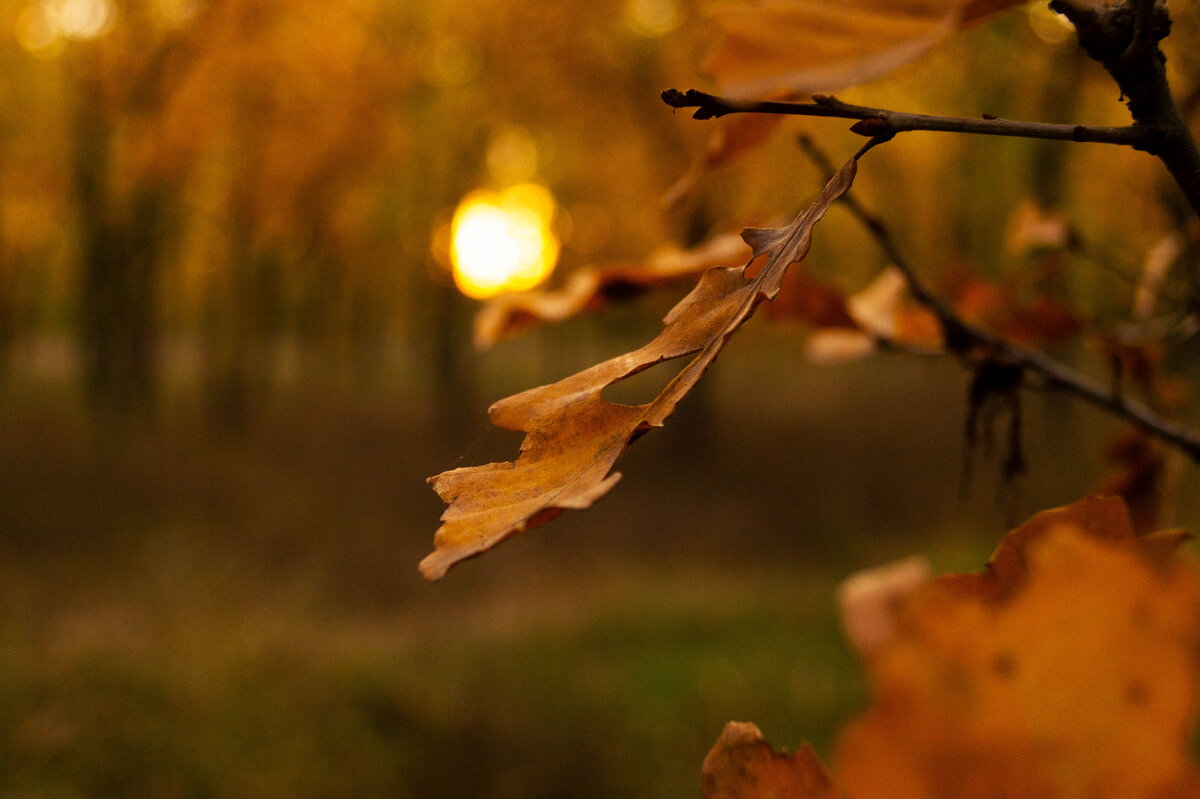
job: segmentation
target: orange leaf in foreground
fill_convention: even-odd
[[[876,78],[913,59],[958,30],[978,20],[1020,4],[1020,0],[846,0],[836,3],[823,0],[762,0],[723,7],[710,14],[725,36],[705,64],[705,71],[713,75],[724,94],[741,100],[774,92],[799,92],[830,91]]]
[[[839,795],[810,746],[805,745],[791,755],[775,752],[763,738],[758,728],[752,723],[729,722],[704,761],[702,771],[703,799],[836,799]]]
[[[963,592],[963,583],[939,578],[917,589],[895,607],[894,639],[864,655],[877,696],[872,708],[842,731],[836,757],[838,784],[852,799],[971,799],[1021,797],[1123,799],[1197,796],[1200,776],[1189,758],[1188,739],[1196,710],[1200,629],[1200,583],[1193,568],[1177,562],[1156,565],[1140,554],[1120,500],[1096,498],[1040,515],[1012,533],[998,551],[986,580],[1010,590],[988,593]]]
[[[1005,537],[984,574],[927,578],[925,562],[915,559],[854,576],[844,584],[841,597],[848,635],[864,661],[875,695],[870,708],[843,728],[835,749],[835,789],[807,748],[789,758],[772,752],[752,725],[730,724],[704,763],[705,799],[749,799],[846,795],[850,799],[1175,799],[1200,796],[1200,772],[1190,758],[1189,736],[1195,720],[1200,682],[1200,578],[1193,564],[1174,556],[1178,532],[1135,537],[1122,501],[1111,497],[1091,497],[1065,507],[1039,513]]]
[[[698,381],[731,336],[762,300],[775,297],[787,266],[801,260],[810,248],[812,228],[834,201],[851,187],[857,167],[857,156],[848,161],[828,183],[817,201],[786,227],[775,229],[747,229],[742,234],[756,258],[767,254],[767,262],[755,278],[746,278],[746,267],[709,269],[696,287],[666,315],[664,331],[644,347],[599,364],[552,385],[532,389],[497,402],[488,411],[496,426],[527,433],[516,461],[450,470],[429,479],[435,490],[449,504],[434,540],[435,550],[420,563],[420,570],[427,579],[440,579],[453,564],[487,550],[506,538],[545,522],[567,508],[585,508],[608,491],[621,476],[610,469],[631,441],[651,428],[660,427],[678,403]],[[694,355],[655,400],[643,405],[631,406],[606,402],[600,394],[607,387],[660,362]]]

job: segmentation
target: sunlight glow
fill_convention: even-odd
[[[545,280],[555,267],[560,244],[552,229],[557,206],[549,190],[534,184],[520,184],[498,193],[480,190],[467,195],[458,206],[451,224],[451,257],[455,284],[466,296],[484,298],[500,293],[530,289]]]

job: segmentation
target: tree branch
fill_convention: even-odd
[[[912,298],[931,310],[939,320],[949,350],[961,354],[982,347],[993,356],[1022,369],[1040,374],[1050,387],[1062,390],[1135,425],[1147,433],[1181,450],[1195,461],[1200,463],[1200,431],[1166,418],[1145,405],[1123,394],[1118,385],[1107,386],[1040,351],[1021,347],[966,321],[946,302],[929,291],[896,244],[883,220],[860,203],[852,192],[840,199],[872,235],[888,259],[902,273]],[[801,136],[800,142],[809,158],[823,171],[832,176],[834,167],[809,137]]]
[[[738,102],[695,90],[666,89],[662,93],[663,102],[674,108],[696,108],[693,118],[708,119],[736,113],[756,113],[824,117],[860,120],[850,129],[864,136],[873,136],[920,130],[979,134],[1014,137],[1118,144],[1143,149],[1146,132],[1136,126],[1104,127],[1025,122],[988,117],[976,119],[918,114],[848,104],[830,96],[814,94],[812,103],[775,102],[770,101]]]
[[[1086,8],[1066,0],[1051,0],[1051,9],[1065,16],[1075,27],[1080,44],[1090,57],[1102,65],[1118,85],[1134,120],[1134,127],[1142,132],[1140,148],[1156,156],[1162,161],[1196,213],[1200,216],[1200,152],[1172,97],[1165,69],[1165,58],[1157,43],[1168,35],[1171,23],[1166,7],[1151,0],[1138,0],[1130,6],[1122,5],[1097,9]]]
[[[1132,34],[1128,44],[1121,57],[1123,61],[1131,64],[1148,56],[1148,50],[1155,47],[1157,41],[1153,36],[1154,16],[1154,11],[1157,0],[1131,0],[1130,4],[1133,13]]]

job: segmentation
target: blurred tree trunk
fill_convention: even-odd
[[[258,121],[266,109],[265,86],[242,82],[237,85],[233,97],[237,179],[231,183],[226,227],[227,245],[225,262],[208,286],[204,317],[205,365],[204,395],[211,421],[224,428],[240,429],[248,422],[253,408],[265,401],[270,389],[270,376],[274,370],[273,322],[279,317],[282,304],[278,257],[257,240],[256,230],[259,226],[254,188],[261,179],[261,163],[265,146]]]
[[[11,367],[12,349],[17,335],[19,306],[18,297],[17,262],[18,256],[8,247],[7,242],[0,242],[0,389],[7,384]],[[0,230],[3,230],[3,204],[0,202]]]
[[[103,107],[99,84],[85,77],[79,84],[73,140],[73,175],[78,214],[80,258],[79,335],[87,400],[93,409],[124,417],[152,410],[157,374],[155,355],[156,290],[161,268],[161,247],[168,194],[160,184],[152,183],[134,188],[126,203],[114,202],[110,173],[112,127]]]
[[[216,276],[209,287],[204,318],[205,360],[205,396],[210,419],[222,428],[240,429],[249,421],[253,410],[268,398],[275,369],[282,301],[281,269],[273,253],[258,250],[254,245],[251,227],[247,219],[237,213],[230,227],[229,257],[224,272]]]

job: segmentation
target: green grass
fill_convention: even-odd
[[[397,796],[554,797],[696,795],[699,763],[727,720],[755,720],[780,745],[808,739],[827,747],[839,719],[862,700],[860,678],[828,613],[762,604],[743,586],[715,596],[693,591],[689,603],[677,582],[630,603],[605,587],[607,609],[595,616],[569,606],[552,618],[461,625],[458,613],[439,622],[387,615],[368,621],[320,619],[318,610],[298,604],[191,616],[188,630],[122,633],[116,618],[81,613],[56,624],[58,639],[33,645],[5,636],[0,674],[0,796],[316,797]],[[592,588],[589,604],[602,601]]]

